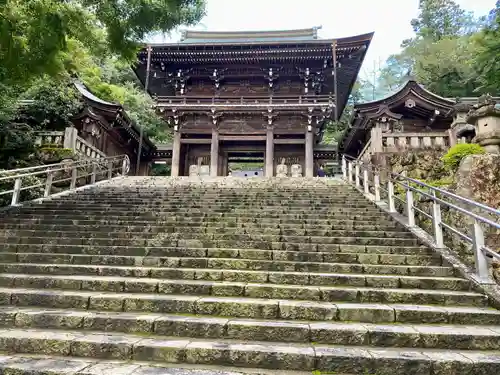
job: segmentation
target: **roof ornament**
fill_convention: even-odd
[[[416,103],[415,100],[411,99],[407,99],[405,102],[405,107],[410,108],[410,109],[416,107]]]

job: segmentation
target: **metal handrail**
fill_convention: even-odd
[[[130,169],[130,158],[126,155],[117,156],[95,159],[89,159],[23,168],[11,170],[0,171],[0,183],[4,184],[13,181],[13,189],[0,191],[0,196],[11,194],[12,196],[10,206],[16,206],[20,204],[21,196],[21,192],[37,188],[44,187],[43,197],[51,197],[54,184],[58,183],[69,182],[69,190],[75,190],[79,182],[84,179],[80,186],[95,184],[99,180],[110,179],[118,173],[122,175],[127,175]],[[23,179],[33,177],[40,181],[29,186],[23,186]],[[59,176],[57,172],[63,172],[70,173],[70,177],[63,176]]]
[[[389,212],[396,213],[395,200],[400,201],[406,205],[406,212],[409,227],[417,227],[415,220],[415,214],[422,214],[433,221],[433,239],[437,248],[444,248],[443,228],[448,230],[472,245],[474,251],[476,272],[479,282],[484,283],[490,283],[488,258],[494,258],[500,261],[500,254],[486,246],[484,232],[481,224],[500,230],[500,224],[490,219],[444,199],[448,198],[484,211],[500,220],[500,210],[469,199],[437,187],[431,186],[422,181],[411,178],[404,175],[395,173],[385,168],[381,168],[348,155],[343,155],[342,162],[342,171],[344,180],[360,189],[362,180],[365,194],[370,193],[369,170],[373,174],[373,187],[375,194],[375,201],[382,202],[380,191],[387,192],[387,201]],[[443,206],[467,216],[474,220],[472,227],[472,237],[442,221],[441,210]],[[432,203],[432,215],[424,211],[414,205],[414,193],[429,199]],[[406,190],[406,200],[394,195],[394,184],[401,186]],[[382,187],[380,179],[380,171],[385,171],[388,177],[386,190]]]

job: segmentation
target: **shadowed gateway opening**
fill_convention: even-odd
[[[265,173],[265,156],[264,152],[258,151],[235,151],[233,152],[228,152],[228,171],[230,171],[232,176],[237,177],[264,177]]]

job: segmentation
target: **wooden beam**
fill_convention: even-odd
[[[180,140],[182,144],[211,144],[211,140],[210,138],[206,139],[200,138],[202,139],[188,138],[184,138]]]
[[[274,144],[305,144],[305,139],[274,139]]]
[[[219,137],[220,141],[266,141],[266,135],[260,136],[242,136],[224,135],[220,135]]]

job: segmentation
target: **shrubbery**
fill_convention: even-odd
[[[463,144],[458,144],[450,148],[447,153],[443,156],[442,160],[446,168],[450,171],[456,171],[458,168],[461,162],[466,156],[485,153],[485,151],[480,145],[476,144],[472,144],[462,143]]]

